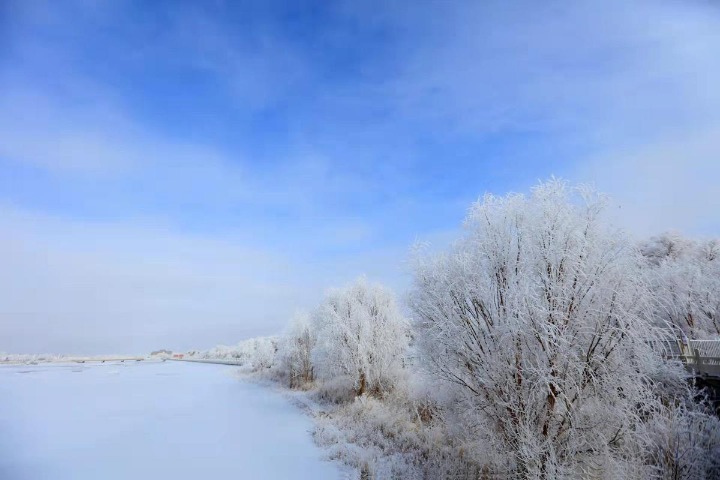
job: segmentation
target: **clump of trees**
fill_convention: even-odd
[[[290,387],[313,389],[320,401],[328,400],[315,437],[338,457],[377,478],[630,478],[705,479],[720,478],[720,423],[679,362],[664,355],[682,333],[691,338],[717,338],[720,333],[720,243],[695,242],[671,233],[637,244],[609,226],[603,217],[605,198],[593,190],[554,179],[536,186],[529,195],[513,194],[501,197],[487,195],[470,208],[462,237],[443,253],[430,253],[419,247],[414,254],[414,281],[406,301],[411,321],[406,320],[390,290],[362,279],[346,287],[329,291],[320,305],[308,315],[298,315],[272,349],[252,344],[252,362],[287,382]]]
[[[278,354],[279,346],[281,339],[275,336],[270,336],[266,337],[258,337],[245,340],[234,346],[229,346],[219,345],[207,351],[193,351],[187,352],[188,358],[200,360],[221,360],[231,362],[244,367],[254,372],[266,371],[271,369],[276,366]]]
[[[349,400],[366,394],[381,397],[395,389],[403,379],[410,336],[410,324],[400,310],[394,294],[382,285],[372,283],[361,277],[347,287],[329,290],[320,305],[310,314],[297,313],[281,337],[261,337],[246,340],[233,347],[219,346],[204,352],[188,352],[192,358],[231,360],[256,372],[265,372],[275,377],[284,379],[291,388],[309,388],[316,384],[326,396],[334,401]]]

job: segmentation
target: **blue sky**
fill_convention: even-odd
[[[720,232],[720,158],[720,7],[709,1],[567,2],[240,2],[3,1],[0,14],[0,222],[3,233],[0,281],[0,351],[144,351],[150,349],[204,347],[278,331],[295,309],[312,307],[325,289],[364,274],[402,291],[409,282],[404,262],[410,245],[418,239],[444,245],[457,233],[468,205],[485,192],[523,191],[551,175],[592,183],[613,196],[616,222],[637,237],[672,229],[706,237]]]

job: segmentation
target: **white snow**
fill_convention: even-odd
[[[238,380],[230,366],[177,362],[141,363],[124,364],[52,364],[36,366],[0,366],[0,478],[9,480],[62,479],[144,479],[157,478],[180,479],[215,478],[256,479],[330,479],[343,477],[340,465],[323,460],[323,455],[310,436],[311,420],[279,394],[266,388]]]

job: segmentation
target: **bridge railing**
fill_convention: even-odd
[[[720,340],[694,340],[678,341],[678,352],[667,356],[670,358],[676,358],[681,360],[685,364],[687,368],[701,375],[720,377]]]

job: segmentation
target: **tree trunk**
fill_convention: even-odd
[[[366,377],[364,372],[360,372],[360,378],[359,387],[357,392],[357,396],[361,396],[365,392],[366,388]]]

